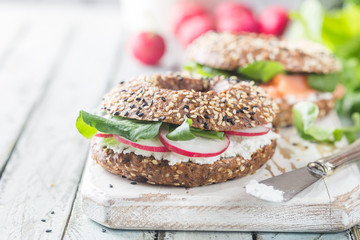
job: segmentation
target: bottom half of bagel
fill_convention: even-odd
[[[277,115],[273,122],[273,126],[278,127],[284,127],[292,125],[293,123],[292,113],[292,109],[295,104],[282,99],[281,101],[277,101],[280,111]],[[319,113],[318,118],[322,118],[328,114],[334,109],[336,100],[335,97],[330,96],[330,97],[314,99],[310,101],[317,105],[319,109]]]
[[[138,155],[133,152],[124,153],[115,151],[108,146],[104,146],[93,140],[91,144],[91,155],[94,160],[106,170],[114,174],[121,175],[131,180],[153,184],[190,187],[194,187],[227,181],[227,180],[239,178],[246,175],[254,173],[258,169],[273,156],[276,146],[276,139],[272,139],[268,144],[260,147],[253,152],[249,158],[245,160],[243,156],[238,156],[230,158],[222,158],[210,164],[201,164],[189,161],[187,162],[182,162],[170,165],[168,160],[158,160],[151,156],[146,156]]]

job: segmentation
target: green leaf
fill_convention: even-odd
[[[295,126],[299,132],[304,132],[304,130],[309,128],[314,122],[318,116],[319,112],[317,105],[313,103],[309,102],[300,102],[296,104],[295,104],[292,110],[294,127]]]
[[[225,136],[224,132],[210,131],[191,127],[192,125],[192,120],[187,118],[181,125],[173,129],[173,131],[170,127],[170,132],[168,133],[166,137],[171,140],[178,141],[184,141],[193,139],[196,137],[202,137],[212,139],[218,139],[223,140],[225,139],[224,135]]]
[[[112,117],[109,119],[88,113],[84,111],[80,111],[76,126],[81,134],[86,138],[90,138],[96,134],[96,130],[105,133],[111,134],[115,134],[126,138],[130,140],[135,142],[140,139],[151,139],[158,135],[159,129],[162,123],[162,122],[141,121],[139,120],[129,119],[118,117]]]
[[[311,88],[322,92],[333,92],[335,89],[338,83],[340,76],[340,74],[336,73],[332,73],[330,74],[325,74],[327,75],[319,74],[309,74],[307,80],[308,83]]]
[[[357,135],[360,131],[360,113],[354,113],[352,117],[354,125],[352,126],[336,128],[331,128],[314,125],[313,124],[318,115],[319,110],[316,104],[309,102],[300,102],[295,104],[293,108],[293,113],[294,125],[298,132],[299,136],[306,140],[320,142],[329,142],[340,141],[344,135],[350,143],[356,140]]]
[[[251,79],[260,81],[265,83],[272,79],[274,75],[278,74],[279,73],[285,73],[284,68],[282,64],[274,61],[257,61],[250,64],[245,67],[239,68],[238,71],[239,73],[251,78]]]
[[[229,77],[231,76],[235,76],[230,72],[232,71],[227,71],[213,68],[206,66],[193,62],[187,62],[183,68],[188,71],[192,73],[199,74],[202,76],[206,77],[223,76]]]
[[[205,130],[191,127],[191,132],[196,136],[212,139],[217,139],[224,140],[225,138],[225,134],[224,132],[210,131]]]
[[[175,129],[168,133],[166,137],[171,140],[176,141],[182,141],[191,140],[195,138],[196,136],[191,132],[190,128],[192,124],[192,120],[187,118],[181,125],[175,128]]]
[[[83,116],[82,118],[83,113],[81,110],[80,113],[76,121],[76,128],[78,129],[79,133],[83,135],[85,138],[89,139],[91,138],[97,133],[97,129],[93,127],[90,126],[83,121]]]

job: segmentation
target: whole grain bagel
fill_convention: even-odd
[[[341,63],[324,47],[315,43],[307,41],[289,41],[268,35],[255,34],[251,33],[238,35],[227,33],[208,32],[195,40],[193,43],[188,46],[187,55],[188,59],[197,63],[219,69],[228,70],[232,71],[245,66],[256,61],[275,61],[281,63],[286,71],[293,72],[316,73],[320,73],[324,74],[333,72],[337,72],[341,70]]]
[[[190,75],[183,75],[175,73],[169,74],[162,75],[158,74],[147,76],[140,76],[128,81],[121,82],[106,95],[103,100],[103,109],[107,110],[108,114],[134,119],[149,121],[161,121],[178,125],[182,124],[186,118],[192,119],[193,122],[192,127],[208,130],[219,131],[224,131],[249,128],[268,123],[274,119],[278,111],[278,107],[261,88],[248,81],[241,81],[235,78],[231,80],[234,84],[225,85],[230,81],[217,81],[210,84],[209,79],[197,78]]]
[[[91,144],[91,158],[108,171],[114,174],[120,175],[128,179],[151,184],[170,185],[175,186],[194,187],[227,181],[227,180],[239,178],[248,174],[252,174],[271,158],[275,152],[276,140],[272,140],[271,143],[260,148],[251,155],[251,159],[247,160],[240,156],[231,158],[224,158],[211,164],[201,164],[190,162],[184,162],[173,165],[169,165],[167,160],[157,160],[152,157],[146,157],[132,153],[118,153],[105,146],[99,146],[98,142],[94,139]]]

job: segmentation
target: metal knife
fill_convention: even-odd
[[[274,189],[279,190],[283,192],[283,202],[289,201],[291,199],[299,193],[320,179],[327,176],[333,174],[335,170],[339,167],[348,163],[353,162],[360,159],[360,138],[356,141],[342,150],[334,154],[320,159],[310,163],[305,167],[289,172],[261,181],[260,184],[264,184],[268,186],[272,186]]]

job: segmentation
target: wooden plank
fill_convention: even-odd
[[[62,62],[54,73],[56,77],[51,83],[43,99],[37,103],[35,108],[23,131],[22,135],[3,174],[0,184],[0,239],[60,239],[70,212],[88,149],[86,142],[77,132],[74,126],[78,110],[83,108],[89,109],[98,103],[109,75],[120,37],[120,31],[114,18],[107,18],[105,22],[98,18],[85,25],[87,21],[75,26],[76,32],[65,56]],[[34,60],[29,55],[27,61]],[[41,218],[47,221],[42,223]],[[52,231],[46,233],[47,229]],[[31,71],[29,74],[36,74]]]
[[[322,234],[316,233],[259,233],[256,235],[256,239],[259,240],[301,240],[305,239],[310,240],[340,240],[338,239],[345,240],[353,240],[351,236],[349,231],[343,231],[345,232],[335,233],[320,233]]]
[[[156,231],[147,231],[125,230],[116,230],[105,227],[91,220],[83,213],[81,205],[81,197],[79,192],[77,195],[68,225],[65,231],[63,239],[66,240],[86,240],[90,239],[115,240],[142,239],[156,239],[157,233]]]
[[[349,165],[339,169],[337,173],[323,180],[319,181],[290,201],[283,203],[272,203],[257,199],[245,193],[244,186],[252,179],[261,180],[268,177],[272,174],[278,175],[283,171],[303,166],[336,149],[328,145],[318,144],[307,142],[298,137],[295,128],[282,129],[280,133],[282,137],[277,142],[278,147],[273,158],[253,175],[224,183],[189,189],[165,186],[159,186],[140,183],[133,185],[128,180],[109,173],[98,165],[90,158],[84,176],[82,191],[84,212],[92,219],[111,228],[126,229],[192,230],[215,231],[287,231],[314,231],[318,232],[327,231],[341,231],[351,227],[359,221],[359,209],[360,204],[358,200],[360,179],[360,171],[356,164]],[[337,119],[336,115],[332,114],[318,122],[325,126],[336,125]],[[113,188],[109,188],[109,184],[113,185]],[[337,189],[336,193],[331,189]]]
[[[0,116],[0,122],[2,126],[7,126],[2,129],[2,133],[7,137],[0,138],[0,175],[9,155],[13,148],[24,124],[34,104],[43,91],[49,76],[53,70],[53,65],[61,52],[61,47],[64,43],[69,29],[62,24],[58,25],[40,24],[35,24],[28,26],[28,32],[15,47],[15,48],[0,67],[0,87],[3,91],[0,95],[0,100],[2,103],[2,113]],[[0,50],[2,43],[6,44],[0,40]],[[23,29],[20,25],[20,31]],[[13,31],[11,34],[16,35]]]
[[[193,232],[173,231],[160,231],[158,234],[158,239],[165,240],[185,240],[192,239],[201,240],[216,239],[237,240],[252,240],[253,238],[252,233],[232,232]]]

